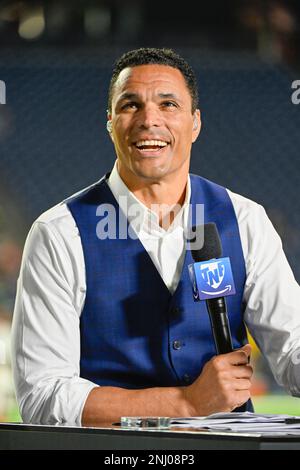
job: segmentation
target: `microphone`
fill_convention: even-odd
[[[209,316],[217,354],[225,354],[233,351],[233,347],[225,297],[229,295],[234,295],[236,292],[229,258],[222,258],[222,246],[218,231],[215,223],[209,223],[192,227],[192,232],[195,236],[190,238],[190,243],[192,256],[195,263],[188,266],[190,277],[192,282],[194,299],[197,301],[205,299]],[[243,412],[247,410],[246,403],[234,410]],[[192,249],[193,243],[195,247]]]
[[[202,225],[193,227],[192,230],[195,235],[191,242],[204,237],[204,242],[201,248],[197,247],[193,249],[191,244],[191,252],[195,263],[189,266],[189,272],[193,287],[194,298],[196,301],[201,300],[205,300],[209,316],[217,354],[222,354],[232,352],[233,348],[232,340],[229,323],[225,296],[235,294],[235,290],[230,262],[229,258],[222,258],[222,249],[220,237],[215,223],[209,223]]]

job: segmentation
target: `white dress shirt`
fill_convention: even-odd
[[[79,232],[65,200],[42,214],[34,223],[26,239],[18,283],[12,330],[12,359],[17,398],[23,420],[30,423],[81,425],[82,410],[89,392],[98,385],[80,377],[80,316],[84,306],[86,287],[84,258]],[[300,397],[300,288],[295,279],[282,249],[281,241],[262,207],[253,201],[227,190],[233,204],[239,226],[247,276],[243,299],[246,305],[244,320],[249,330],[268,362],[278,383],[284,386],[289,393]],[[175,291],[180,278],[184,256],[184,241],[183,230],[187,223],[188,206],[190,198],[190,182],[188,178],[185,202],[169,229],[165,231],[159,225],[157,217],[131,193],[121,179],[115,165],[109,178],[108,185],[121,206],[126,195],[128,204],[139,203],[142,219],[138,235],[171,293]]]

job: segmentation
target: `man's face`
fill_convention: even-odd
[[[175,173],[181,173],[185,179],[188,171],[192,143],[196,140],[200,130],[200,114],[198,110],[192,115],[192,100],[183,76],[179,70],[169,66],[152,64],[126,68],[121,72],[115,84],[112,100],[112,113],[108,117],[112,122],[112,136],[118,159],[118,168],[121,176],[127,184],[138,182],[142,179],[158,181]]]

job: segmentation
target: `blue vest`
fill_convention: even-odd
[[[194,302],[187,266],[193,262],[191,252],[187,249],[179,284],[173,296],[169,291],[148,254],[139,239],[118,237],[120,219],[117,218],[117,238],[100,240],[97,236],[96,227],[100,219],[95,213],[99,204],[112,204],[119,216],[119,206],[107,184],[108,173],[98,183],[66,201],[78,227],[81,238],[86,270],[86,298],[80,321],[81,347],[80,376],[98,384],[134,389],[154,387],[186,385],[193,382],[199,375],[204,365],[216,352],[205,301]],[[233,206],[225,188],[198,176],[190,175],[191,185],[192,223],[195,223],[195,204],[204,204],[204,222],[216,222],[221,239],[224,257],[230,257],[237,294],[227,297],[227,307],[234,348],[240,347],[247,342],[246,332],[243,322],[243,308],[242,299],[246,273],[238,225]]]

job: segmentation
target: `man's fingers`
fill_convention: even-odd
[[[246,365],[234,366],[234,368],[232,368],[233,374],[234,372],[234,377],[238,379],[249,379],[252,377],[253,373],[253,369],[251,365],[247,364]]]
[[[236,391],[249,390],[251,386],[251,381],[248,379],[238,379],[234,380],[234,388]]]
[[[252,349],[250,344],[245,344],[242,348],[238,349],[231,353],[230,354],[230,363],[233,365],[239,365],[248,364],[251,352]]]
[[[243,351],[246,353],[247,357],[250,357],[252,350],[252,348],[250,344],[247,344],[245,345],[241,348],[238,350]]]
[[[248,364],[248,356],[245,351],[241,350],[238,350],[228,354],[229,363],[232,365],[241,365]]]

